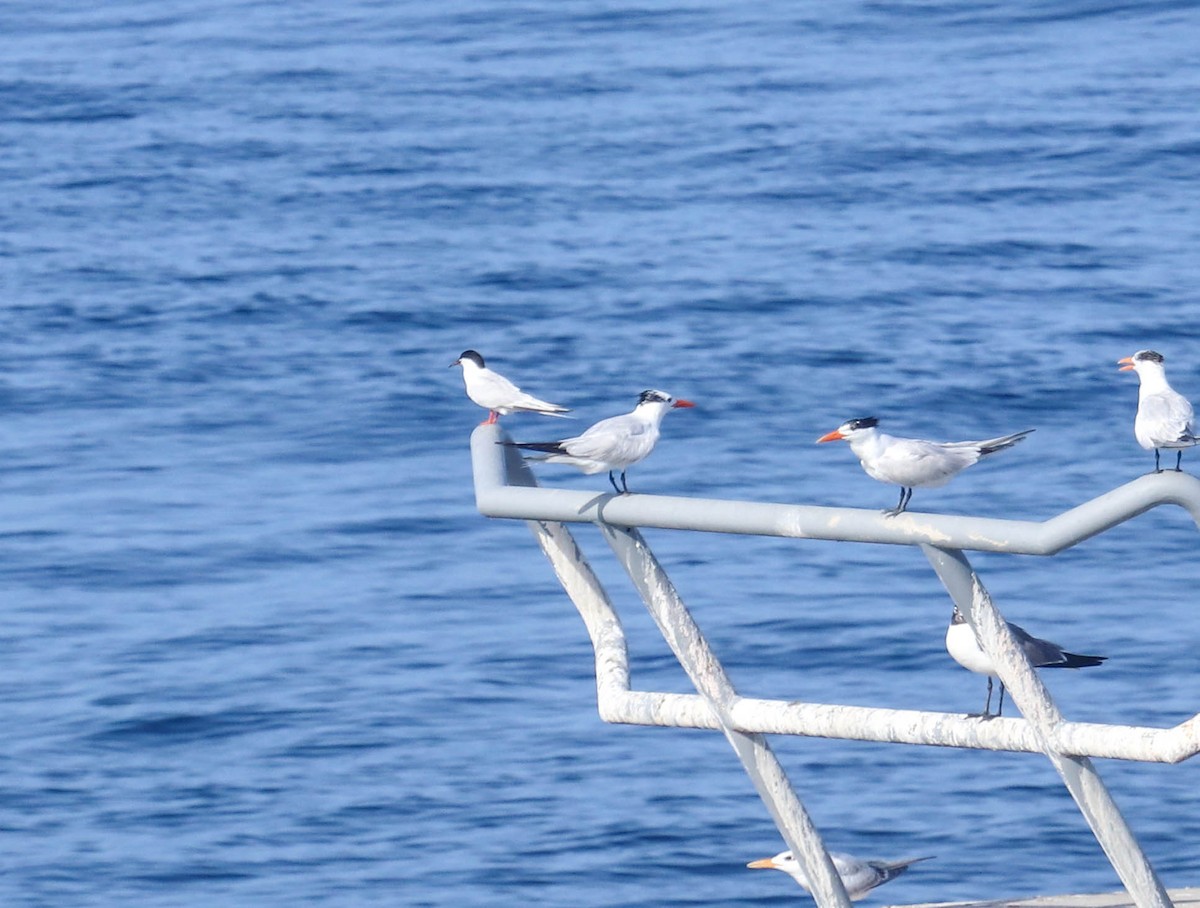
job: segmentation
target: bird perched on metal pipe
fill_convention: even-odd
[[[670,409],[695,407],[691,401],[673,398],[664,391],[646,390],[639,395],[638,404],[632,412],[599,421],[577,436],[552,442],[501,442],[506,445],[521,449],[542,452],[544,456],[529,459],[541,462],[570,464],[589,474],[608,470],[610,482],[618,494],[629,494],[626,476],[627,468],[649,456],[659,438],[661,420]],[[621,487],[617,483],[613,474],[620,469]]]
[[[1139,379],[1139,402],[1134,424],[1135,438],[1141,447],[1155,452],[1155,472],[1161,472],[1159,448],[1175,449],[1177,453],[1176,471],[1181,471],[1182,449],[1200,443],[1193,430],[1194,411],[1191,403],[1171,387],[1165,376],[1164,357],[1154,350],[1142,350],[1118,361],[1122,371],[1135,371]]]
[[[978,715],[983,718],[991,718],[990,703],[993,687],[993,678],[997,678],[993,662],[978,644],[974,631],[956,606],[946,633],[945,642],[947,651],[958,664],[972,672],[988,675],[987,698],[984,711]],[[1058,644],[1032,636],[1023,627],[1011,622],[1006,622],[1008,629],[1033,665],[1038,668],[1080,668],[1097,666],[1107,660],[1107,656],[1082,655],[1064,651]],[[997,716],[1001,716],[1005,687],[1001,681]]]
[[[564,417],[569,409],[539,399],[524,392],[507,378],[485,366],[483,357],[475,350],[465,350],[450,366],[461,365],[467,395],[473,402],[489,411],[489,417],[483,424],[495,424],[499,415],[507,415],[514,412],[531,412],[549,416]]]
[[[846,440],[867,474],[878,481],[901,486],[901,493],[897,507],[883,512],[892,517],[906,510],[915,487],[930,488],[944,485],[960,472],[986,456],[1011,447],[1035,430],[1030,429],[1004,436],[980,441],[940,442],[891,436],[878,431],[879,420],[875,417],[848,420],[836,429],[817,439],[817,443]]]

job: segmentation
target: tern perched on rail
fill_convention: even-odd
[[[1012,446],[1035,430],[1031,429],[1000,437],[981,441],[939,442],[890,436],[877,430],[879,421],[875,416],[847,421],[833,431],[817,439],[818,443],[846,440],[867,474],[878,481],[901,486],[898,507],[883,512],[892,517],[906,510],[915,487],[939,487],[946,484],[957,474],[986,456]]]
[[[984,711],[979,714],[982,718],[991,718],[990,705],[994,678],[998,677],[995,672],[993,663],[980,647],[974,632],[957,607],[955,606],[945,639],[946,650],[957,663],[970,671],[988,676],[987,697]],[[1066,652],[1059,645],[1047,640],[1034,637],[1017,624],[1006,622],[1008,628],[1032,664],[1039,668],[1081,668],[1101,665],[1108,657],[1104,656],[1082,655]],[[1005,687],[1001,681],[997,716],[1001,716]]]
[[[663,391],[645,390],[640,395],[636,408],[630,413],[601,420],[577,436],[553,442],[502,442],[506,445],[545,453],[542,457],[530,458],[541,462],[571,464],[589,475],[607,470],[614,489],[620,494],[629,494],[625,469],[649,456],[660,436],[660,423],[669,409],[695,407],[691,401],[673,398]],[[617,484],[613,473],[620,469],[621,487]]]
[[[569,409],[539,399],[524,392],[504,376],[486,367],[482,356],[474,350],[466,350],[450,366],[461,365],[467,395],[474,403],[490,411],[489,418],[482,424],[492,424],[497,422],[498,415],[507,415],[513,412],[533,412],[549,416],[564,417]]]
[[[906,872],[911,865],[921,861],[929,860],[932,856],[912,858],[891,862],[872,860],[861,860],[845,853],[829,852],[834,865],[850,898],[856,901],[862,899],[872,889]],[[804,872],[789,849],[772,857],[750,862],[747,867],[753,869],[775,869],[787,873],[803,888],[811,893],[811,887]]]
[[[1200,438],[1193,434],[1193,406],[1184,396],[1173,390],[1166,379],[1163,355],[1151,350],[1142,350],[1118,361],[1122,371],[1136,371],[1140,382],[1138,408],[1134,424],[1135,437],[1140,446],[1147,450],[1153,449],[1155,453],[1155,472],[1161,472],[1159,448],[1177,449],[1176,472],[1181,470],[1182,449],[1200,443]]]

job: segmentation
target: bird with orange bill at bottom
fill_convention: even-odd
[[[854,901],[862,899],[873,889],[904,873],[915,863],[932,859],[932,856],[909,858],[892,862],[873,860],[862,860],[846,853],[830,852],[830,857],[848,895]],[[753,869],[775,869],[787,873],[803,888],[811,893],[811,887],[807,876],[789,849],[772,857],[749,862],[746,867]]]

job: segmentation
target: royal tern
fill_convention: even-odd
[[[1163,355],[1151,350],[1142,350],[1118,361],[1122,371],[1136,371],[1140,382],[1138,408],[1134,425],[1135,438],[1142,448],[1155,451],[1155,472],[1161,472],[1159,448],[1177,449],[1176,472],[1181,470],[1182,449],[1196,445],[1200,440],[1193,432],[1193,407],[1187,399],[1171,388],[1165,376]]]
[[[867,474],[878,481],[901,486],[901,492],[898,506],[883,513],[893,516],[906,510],[915,487],[941,487],[958,473],[990,454],[1010,447],[1035,430],[1030,429],[993,439],[947,443],[890,436],[878,431],[878,418],[868,417],[846,421],[835,430],[817,439],[818,443],[846,440]]]
[[[502,442],[521,449],[544,452],[545,456],[529,459],[543,462],[571,464],[589,475],[607,470],[614,489],[619,493],[629,494],[625,470],[650,454],[659,438],[661,421],[668,410],[676,408],[691,408],[695,405],[687,400],[677,400],[660,390],[646,390],[640,394],[637,406],[630,413],[601,420],[577,436],[553,442],[536,442],[532,443]],[[613,473],[620,469],[621,487],[617,485]]]
[[[956,606],[945,636],[946,648],[951,657],[961,666],[973,672],[988,675],[987,698],[984,711],[979,715],[984,718],[990,717],[990,701],[993,685],[993,678],[997,678],[992,661],[979,646],[974,632]],[[1017,624],[1006,622],[1008,629],[1020,646],[1031,663],[1038,668],[1080,668],[1096,666],[1107,660],[1106,656],[1082,655],[1066,652],[1058,645],[1050,641],[1034,637]],[[1001,716],[1005,687],[1001,681],[997,716]]]
[[[486,367],[482,356],[474,350],[466,350],[450,366],[461,366],[467,395],[473,402],[489,411],[489,417],[484,424],[494,424],[499,415],[507,415],[513,412],[532,412],[550,416],[563,417],[570,409],[538,399],[524,392],[504,376]]]
[[[845,853],[830,852],[830,857],[851,900],[860,900],[872,889],[904,873],[912,864],[931,859],[931,856],[912,858],[891,862],[872,860],[861,860]],[[789,849],[772,857],[750,862],[747,867],[753,869],[775,869],[787,873],[803,888],[811,893],[810,884],[804,872]]]

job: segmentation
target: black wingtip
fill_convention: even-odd
[[[525,450],[531,450],[546,453],[566,453],[560,442],[552,442],[522,443],[510,441],[501,441],[496,443]]]
[[[1014,446],[1036,430],[1032,428],[1024,430],[1005,437],[995,444],[986,446],[981,446],[979,450],[982,457]]]
[[[1100,665],[1109,658],[1105,656],[1084,655],[1069,653],[1064,653],[1064,662],[1061,667],[1076,668],[1092,667]]]

